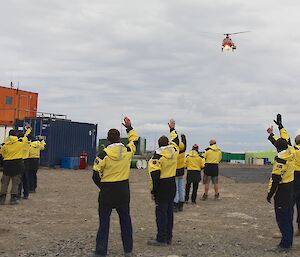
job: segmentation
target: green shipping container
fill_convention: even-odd
[[[135,154],[137,155],[141,155],[146,153],[146,138],[144,138],[140,137],[138,142],[136,152]],[[109,143],[107,139],[99,139],[98,149],[98,153],[102,151]],[[122,144],[127,145],[128,143],[128,138],[121,138],[121,142]]]
[[[236,153],[222,152],[222,161],[225,162],[230,162],[232,160],[245,160],[245,153]]]

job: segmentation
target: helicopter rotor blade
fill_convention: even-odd
[[[248,33],[252,31],[240,31],[242,32],[228,33],[223,34],[226,35],[232,35],[244,33]]]
[[[219,35],[223,35],[223,33],[217,32],[211,32],[201,31],[198,33],[203,34],[208,34]]]

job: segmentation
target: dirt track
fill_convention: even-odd
[[[134,228],[134,248],[137,256],[146,257],[159,257],[173,255],[189,257],[208,256],[295,256],[300,257],[300,238],[295,238],[294,247],[291,252],[278,254],[272,251],[280,239],[272,239],[273,234],[278,232],[274,217],[273,206],[266,202],[266,183],[237,183],[229,178],[221,177],[221,201],[214,201],[212,191],[208,202],[198,201],[197,205],[186,205],[183,212],[175,214],[174,239],[172,246],[158,248],[146,245],[147,240],[155,235],[156,227],[154,213],[154,205],[150,198],[148,190],[148,176],[145,170],[132,170],[131,177],[131,211]],[[30,200],[24,200],[17,206],[0,206],[0,256],[14,257],[19,256],[88,256],[94,249],[95,237],[98,226],[97,201],[98,193],[96,186],[92,183],[90,171],[55,170],[41,169],[39,173],[39,185],[37,193],[30,195]],[[111,224],[109,244],[110,256],[116,257],[123,256],[119,225],[117,215],[113,212]],[[201,184],[198,195],[200,196],[203,188]]]

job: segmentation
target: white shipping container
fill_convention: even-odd
[[[5,139],[8,135],[10,130],[14,128],[10,126],[8,126],[0,125],[0,144],[4,142]]]
[[[264,165],[264,159],[260,158],[256,158],[255,163],[253,164],[258,165]]]
[[[233,164],[245,164],[246,163],[245,160],[230,160],[230,163]]]

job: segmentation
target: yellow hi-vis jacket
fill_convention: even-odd
[[[176,185],[175,184],[175,179],[177,164],[177,160],[179,152],[179,140],[178,135],[175,129],[170,129],[170,145],[161,147],[156,150],[154,156],[149,160],[148,165],[148,170],[150,177],[150,191],[154,196],[156,201],[164,202],[174,198],[175,196]]]
[[[30,134],[31,130],[29,127],[26,132],[24,136],[25,137],[19,138],[16,136],[9,136],[5,139],[4,144],[1,148],[0,153],[3,157],[4,161],[20,159],[23,159],[24,153],[24,145],[28,143],[28,137],[26,137]]]
[[[300,171],[300,146],[295,144],[295,145],[296,146],[292,147],[290,137],[286,129],[284,127],[279,130],[280,134],[280,137],[284,139],[288,142],[290,148],[294,148],[295,151],[295,157],[294,166],[296,172]],[[276,141],[279,139],[272,133],[271,135],[270,133],[269,139],[274,146],[277,147],[276,145]]]
[[[273,166],[272,172],[268,187],[268,194],[271,198],[276,192],[275,198],[275,202],[281,206],[284,206],[288,204],[292,201],[293,190],[294,172],[295,150],[289,147],[289,148],[283,151],[279,152],[275,159]]]
[[[94,171],[98,172],[102,182],[116,182],[126,180],[129,178],[131,160],[136,150],[136,146],[134,142],[137,142],[139,138],[135,130],[130,130],[128,134],[128,138],[129,142],[127,147],[120,143],[115,143],[108,146],[104,149],[103,154],[105,156],[97,156],[94,162],[93,169]]]
[[[295,144],[294,148],[295,150],[295,161],[294,165],[295,171],[300,172],[300,145]]]
[[[214,144],[212,145],[211,145],[207,148],[205,150],[202,154],[202,155],[205,159],[205,163],[210,164],[217,164],[221,161],[222,157],[222,153],[220,148],[215,144]]]
[[[24,160],[29,158],[30,145],[30,141],[26,141],[28,142],[24,142],[23,151],[23,158]]]
[[[115,143],[108,146],[97,156],[94,162],[93,169],[93,180],[100,190],[99,195],[99,204],[102,206],[107,206],[111,208],[117,208],[129,204],[130,200],[129,180],[130,168],[131,160],[136,150],[136,146],[138,142],[139,137],[136,132],[136,131],[131,128],[127,129],[129,143],[125,146],[120,143]]]
[[[203,169],[205,165],[205,159],[201,156],[199,154],[196,150],[191,150],[187,156],[186,159],[186,166],[187,170],[192,170],[199,171]]]
[[[39,159],[40,157],[40,152],[45,149],[46,143],[43,139],[42,141],[32,141],[30,144],[29,154],[28,158],[33,159]]]
[[[179,145],[179,152],[177,160],[177,169],[181,169],[185,167],[185,151],[186,147],[184,143],[182,142],[180,142]]]

